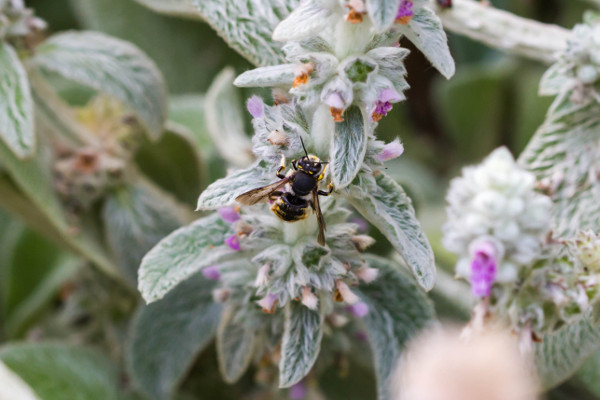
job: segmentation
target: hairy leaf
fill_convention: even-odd
[[[449,79],[455,74],[455,63],[448,46],[448,40],[440,19],[434,11],[426,7],[416,9],[414,16],[406,26],[398,25],[399,31],[407,37],[426,57],[439,72],[445,77]]]
[[[235,198],[248,191],[277,181],[275,174],[276,167],[272,170],[268,169],[264,162],[256,162],[249,168],[232,172],[226,177],[216,181],[203,191],[198,200],[197,210],[213,210],[221,207],[235,205]]]
[[[582,104],[572,104],[570,92],[560,93],[554,102],[546,120],[536,133],[519,159],[520,163],[535,173],[538,180],[547,185],[555,205],[553,212],[555,231],[561,235],[572,236],[580,229],[597,229],[600,218],[600,207],[594,199],[600,192],[600,183],[597,176],[600,172],[597,160],[600,149],[600,106],[594,101]]]
[[[101,33],[100,32],[67,32],[53,36],[37,48],[35,56],[30,60],[31,64],[45,71],[56,73],[64,77],[113,96],[127,105],[137,114],[153,139],[158,139],[162,133],[167,114],[166,89],[161,73],[152,61],[136,47],[128,43]]]
[[[344,113],[344,121],[335,124],[335,132],[332,138],[331,149],[331,159],[330,164],[333,182],[336,189],[341,189],[349,185],[354,179],[362,166],[367,147],[367,127],[360,108],[356,106],[352,106]]]
[[[364,176],[359,175],[359,183],[349,187],[346,192],[346,197],[350,202],[361,214],[381,231],[402,256],[415,275],[417,280],[422,287],[429,291],[434,285],[436,272],[433,252],[426,236],[422,230],[419,222],[416,217],[412,203],[402,188],[392,179],[384,173],[379,173],[375,179],[375,185]]]
[[[600,326],[588,316],[575,323],[565,326],[553,334],[544,336],[542,343],[536,345],[535,352],[535,361],[539,375],[543,388],[549,389],[558,385],[563,382],[576,372],[583,362],[589,356],[600,347]]]
[[[189,0],[134,0],[137,2],[152,9],[154,11],[170,15],[184,16],[189,18],[200,17],[197,13],[196,9]]]
[[[396,18],[400,4],[400,0],[366,0],[367,11],[377,31],[383,32],[390,28]]]
[[[211,265],[224,257],[230,256],[233,251],[223,247],[224,240],[231,229],[216,213],[207,217],[201,218],[188,226],[178,229],[162,240],[143,257],[138,276],[138,288],[146,302],[150,303],[160,299],[181,282],[185,280],[200,270]]]
[[[262,67],[247,71],[238,76],[233,83],[239,87],[268,87],[284,85],[291,85],[294,81],[296,64],[281,64],[281,65]]]
[[[575,83],[574,78],[569,78],[566,74],[565,67],[559,63],[555,63],[543,74],[540,84],[539,91],[539,95],[544,96],[556,95],[563,91],[568,90],[571,82]]]
[[[7,43],[0,43],[0,137],[17,157],[22,158],[33,156],[35,144],[33,104],[30,87],[26,72],[15,50]]]
[[[0,349],[0,360],[30,386],[38,397],[42,400],[103,400],[119,398],[119,377],[117,369],[103,355],[86,348],[59,344],[41,343],[34,343],[30,344],[15,344],[6,346]]]
[[[224,312],[218,329],[217,338],[217,348],[219,368],[224,380],[228,383],[234,383],[240,379],[250,364],[258,339],[257,332],[244,324],[240,317],[238,308],[234,305],[230,305]]]
[[[323,332],[324,313],[319,302],[319,310],[312,310],[297,301],[292,301],[286,306],[285,315],[284,334],[282,339],[281,358],[279,368],[279,384],[280,388],[287,388],[297,383],[308,374],[316,361],[319,353]]]
[[[132,322],[127,355],[128,366],[135,385],[154,399],[170,399],[179,383],[183,378],[196,357],[210,342],[215,335],[220,318],[222,305],[213,301],[212,294],[215,285],[214,281],[209,281],[200,276],[194,276],[176,287],[161,300],[142,308]]]
[[[425,294],[413,281],[408,275],[399,272],[399,268],[391,265],[393,261],[371,256],[366,259],[371,267],[379,269],[379,276],[377,280],[369,284],[362,285],[359,290],[359,294],[364,302],[369,306],[369,312],[364,318],[364,324],[367,331],[375,362],[375,369],[378,385],[378,400],[392,400],[391,387],[391,379],[404,348],[409,340],[422,329],[427,327],[434,320],[434,313],[433,306]]]
[[[237,167],[246,167],[253,162],[252,144],[249,137],[244,132],[243,116],[240,108],[241,100],[237,89],[233,85],[235,71],[231,68],[225,68],[215,79],[205,98],[205,115],[208,131],[217,149],[223,158],[230,164]]]
[[[596,350],[584,363],[577,373],[576,377],[580,381],[585,385],[587,389],[595,395],[600,397],[600,381],[598,378],[600,375],[600,350]]]
[[[185,220],[184,214],[180,208],[164,193],[138,178],[136,183],[129,187],[119,188],[108,196],[103,206],[102,215],[105,226],[106,240],[126,276],[134,284],[137,279],[137,272],[144,255],[163,238],[183,224]]]
[[[324,7],[315,0],[307,0],[301,2],[288,17],[281,22],[275,29],[273,33],[273,39],[281,42],[302,40],[317,35],[330,24],[330,17],[332,13],[330,9]]]

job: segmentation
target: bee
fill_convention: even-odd
[[[249,191],[237,197],[236,201],[244,205],[253,205],[267,199],[272,202],[271,209],[277,217],[286,222],[294,222],[305,219],[308,215],[309,207],[313,209],[316,215],[319,228],[318,243],[324,246],[326,226],[319,203],[319,196],[329,196],[333,191],[333,183],[329,184],[327,192],[318,189],[319,182],[324,178],[327,162],[322,162],[316,155],[309,155],[302,141],[305,156],[291,161],[292,168],[285,174],[285,157],[282,157],[282,162],[275,174],[280,180],[269,185]]]

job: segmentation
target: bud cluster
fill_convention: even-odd
[[[46,23],[42,20],[34,16],[32,9],[25,7],[24,0],[0,0],[0,39],[18,37],[25,37],[36,31],[44,30],[46,27]]]

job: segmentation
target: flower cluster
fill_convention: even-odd
[[[456,268],[457,276],[470,280],[473,295],[482,301],[495,318],[504,319],[529,342],[539,334],[552,331],[564,324],[572,322],[586,313],[597,296],[600,253],[600,238],[591,232],[581,233],[576,239],[560,240],[552,238],[549,224],[552,202],[546,195],[536,192],[536,182],[533,174],[522,169],[515,161],[507,149],[501,148],[492,153],[481,165],[464,168],[463,176],[453,180],[447,197],[449,219],[444,228],[444,244],[451,251],[460,255]]]
[[[232,297],[249,297],[265,312],[269,314],[293,301],[300,301],[309,309],[316,309],[320,300],[328,296],[333,300],[346,303],[362,317],[366,312],[365,307],[350,287],[358,284],[359,280],[368,283],[377,278],[377,270],[369,268],[361,253],[373,243],[373,239],[357,232],[357,225],[345,222],[350,213],[333,200],[327,202],[325,210],[329,226],[326,247],[317,243],[317,223],[312,219],[296,222],[294,229],[261,207],[239,209],[234,207],[224,207],[219,210],[220,218],[231,227],[231,233],[227,235],[221,248],[215,248],[215,252],[221,252],[223,261],[203,269],[204,276],[209,279],[218,280],[220,284],[215,293],[215,299],[223,301]],[[250,260],[251,267],[241,273],[239,265],[226,262],[235,254]]]
[[[7,37],[24,37],[35,31],[46,29],[46,23],[33,15],[33,10],[25,7],[24,0],[0,0],[0,39]]]
[[[547,197],[535,191],[535,178],[532,174],[520,168],[506,148],[500,148],[495,151],[479,166],[464,168],[463,176],[453,180],[447,197],[449,219],[444,228],[444,244],[451,251],[460,256],[457,266],[457,275],[471,281],[474,295],[481,297],[489,297],[493,283],[503,284],[517,281],[521,268],[529,266],[540,257],[543,242],[549,230],[549,215],[552,201]]]

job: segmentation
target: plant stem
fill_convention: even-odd
[[[556,53],[564,50],[571,31],[556,25],[546,24],[517,16],[508,12],[491,7],[472,0],[454,0],[452,8],[439,12],[444,26],[449,31],[463,35],[492,47],[514,54],[540,61],[550,64],[554,62]]]

